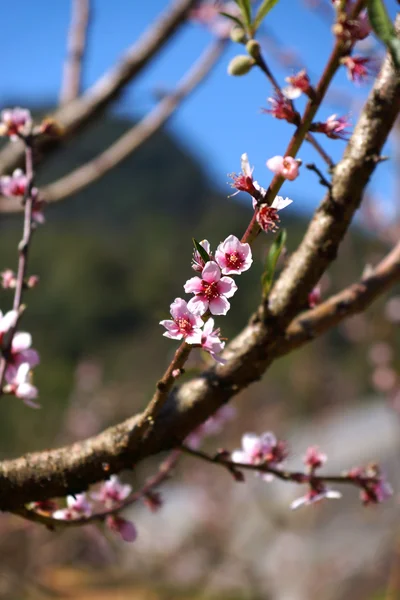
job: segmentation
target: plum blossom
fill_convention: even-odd
[[[393,495],[393,490],[390,484],[381,472],[379,466],[375,464],[372,464],[365,468],[356,467],[350,470],[348,476],[361,486],[360,499],[364,505],[377,504],[385,501]]]
[[[253,179],[253,170],[255,169],[250,167],[247,153],[243,153],[241,156],[241,165],[242,173],[239,175],[232,174],[231,176],[233,180],[232,187],[236,188],[238,191],[231,195],[236,195],[239,191],[243,191],[248,193],[259,201],[266,195],[266,190],[259,185],[258,182]]]
[[[338,499],[342,497],[342,495],[339,491],[327,489],[322,483],[317,489],[311,488],[304,496],[297,499],[292,502],[290,506],[291,510],[295,510],[303,506],[308,506],[315,503],[319,502],[324,499]]]
[[[274,117],[278,119],[285,120],[290,123],[296,124],[298,121],[298,113],[294,109],[290,100],[281,93],[276,93],[274,97],[269,97],[268,101],[270,104],[271,108],[267,109],[263,109],[263,112],[270,114]]]
[[[342,64],[346,66],[347,70],[347,75],[349,80],[357,84],[362,84],[374,70],[373,64],[370,58],[366,57],[358,56],[349,56],[351,55],[345,57],[341,60]]]
[[[0,190],[3,195],[9,197],[21,196],[22,197],[24,196],[27,190],[29,183],[29,179],[25,173],[20,169],[16,169],[11,176],[2,176],[0,179]]]
[[[56,519],[61,520],[71,520],[78,519],[82,517],[86,518],[91,516],[92,512],[91,506],[87,499],[86,494],[82,493],[81,494],[71,495],[66,497],[67,507],[64,509],[60,509],[55,511],[52,516]]]
[[[11,109],[5,109],[1,112],[0,119],[0,136],[9,136],[11,141],[16,141],[21,136],[27,135],[30,131],[32,126],[32,120],[30,111],[19,107]]]
[[[195,295],[187,304],[188,309],[196,315],[204,315],[208,310],[215,315],[225,315],[230,307],[230,302],[226,299],[232,297],[237,290],[237,286],[232,278],[225,276],[221,278],[221,270],[215,261],[210,261],[205,265],[201,277],[193,277],[187,281],[184,287],[186,293],[194,293]]]
[[[267,463],[270,467],[275,467],[287,457],[287,449],[285,443],[277,440],[275,436],[272,432],[267,432],[258,437],[255,433],[247,433],[242,436],[242,449],[232,452],[231,457],[232,462],[245,464],[260,465]]]
[[[296,74],[292,76],[286,78],[285,80],[289,85],[282,89],[282,93],[288,100],[293,100],[299,97],[303,93],[307,94],[311,91],[310,80],[304,68]]]
[[[278,228],[278,223],[281,222],[277,212],[294,202],[290,199],[277,196],[274,200],[271,206],[265,204],[261,204],[258,209],[258,212],[256,218],[259,225],[265,232],[272,231],[276,231]],[[253,200],[253,208],[256,209],[258,204]]]
[[[233,274],[240,274],[249,269],[253,261],[250,245],[247,243],[241,243],[237,237],[233,235],[229,235],[224,242],[220,243],[215,254],[215,260],[224,275]]]
[[[0,273],[1,281],[1,286],[5,289],[14,289],[16,285],[16,276],[14,272],[10,269],[7,269]]]
[[[319,468],[324,465],[327,460],[327,455],[319,451],[317,447],[311,445],[307,450],[303,460],[304,464],[312,470]]]
[[[11,390],[15,395],[18,398],[22,399],[26,405],[32,408],[40,408],[40,405],[34,401],[38,396],[38,390],[31,382],[31,375],[30,371],[31,367],[28,363],[22,363],[17,370],[10,386]]]
[[[299,168],[300,164],[298,160],[290,156],[282,157],[284,156],[274,156],[267,161],[266,165],[270,170],[276,174],[281,176],[288,180],[292,181],[298,177],[299,173]]]
[[[308,305],[311,309],[316,307],[321,301],[321,287],[317,284],[308,295]]]
[[[6,381],[11,384],[14,382],[19,367],[23,364],[28,364],[30,370],[39,364],[40,360],[39,354],[35,349],[31,348],[32,340],[32,336],[27,332],[17,332],[13,337],[7,363],[7,366],[5,376]]]
[[[8,333],[14,326],[15,328],[18,318],[18,312],[14,310],[8,312],[3,315],[2,311],[0,309],[0,343],[2,343],[4,335]]]
[[[123,541],[129,542],[133,542],[137,537],[137,531],[134,525],[131,521],[125,519],[117,515],[108,515],[105,520],[106,524],[110,530],[120,535]]]
[[[108,508],[112,508],[115,504],[119,504],[127,498],[132,491],[132,487],[128,484],[123,484],[116,475],[112,475],[109,480],[105,481],[97,492],[92,492],[91,497],[95,500],[103,504]]]
[[[174,320],[163,320],[159,323],[164,326],[167,330],[163,335],[168,338],[178,340],[185,339],[186,343],[193,344],[200,343],[201,335],[200,329],[203,325],[203,321],[200,316],[193,314],[189,308],[185,300],[177,297],[170,306],[171,315]]]
[[[310,130],[321,133],[325,133],[329,138],[334,139],[338,139],[347,140],[349,133],[346,129],[350,124],[350,122],[346,116],[339,117],[338,118],[336,114],[332,114],[325,122],[318,122],[313,124]]]
[[[210,317],[204,325],[201,337],[201,345],[202,349],[208,352],[217,362],[224,363],[225,361],[218,356],[224,348],[225,342],[221,341],[220,337],[220,332],[219,328],[214,330],[214,319]]]
[[[192,269],[197,272],[201,272],[205,266],[205,262],[200,254],[196,248],[195,248],[193,252],[192,261]],[[199,242],[204,249],[207,253],[209,257],[209,260],[214,260],[212,255],[209,241],[205,239]]]

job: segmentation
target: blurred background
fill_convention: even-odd
[[[162,492],[164,507],[155,515],[144,506],[133,506],[128,513],[140,532],[136,544],[124,544],[95,526],[57,533],[5,515],[0,518],[0,597],[8,600],[52,598],[165,600],[178,598],[248,600],[385,600],[400,598],[399,461],[399,355],[400,289],[396,289],[363,314],[348,320],[332,332],[273,364],[266,377],[233,400],[235,414],[217,437],[206,439],[205,449],[238,448],[243,432],[271,430],[290,443],[290,465],[299,469],[306,446],[317,443],[329,456],[329,471],[336,472],[373,461],[381,462],[396,493],[387,504],[363,510],[353,489],[344,489],[344,499],[290,513],[290,502],[303,491],[297,486],[276,482],[268,484],[249,475],[243,485],[231,481],[226,472],[185,457]],[[40,285],[29,294],[23,324],[41,355],[41,366],[34,372],[42,409],[34,412],[14,399],[3,398],[0,443],[1,459],[82,439],[144,408],[151,396],[155,382],[173,354],[175,343],[163,337],[158,321],[168,316],[170,302],[182,293],[182,285],[190,275],[191,238],[208,239],[214,247],[230,233],[241,236],[253,212],[245,194],[230,198],[229,173],[240,171],[240,154],[248,152],[258,180],[266,188],[272,176],[264,164],[269,157],[283,153],[293,129],[261,112],[272,92],[268,83],[258,71],[240,79],[227,76],[225,67],[241,47],[230,44],[212,72],[162,129],[91,186],[45,209],[46,222],[34,235],[29,272],[40,276]],[[0,87],[0,109],[16,105],[30,108],[38,120],[57,108],[71,11],[69,0],[0,1],[4,23],[0,43],[4,59]],[[166,48],[102,116],[48,157],[38,171],[38,187],[56,180],[101,153],[146,114],[164,94],[169,92],[214,36],[193,18],[178,31]],[[333,266],[320,283],[323,298],[357,280],[366,268],[381,259],[399,235],[399,197],[400,129],[396,130],[384,150],[391,158],[379,166],[365,203]],[[260,41],[279,82],[305,66],[315,84],[332,48],[332,8],[329,0],[282,0],[271,13],[260,33]],[[140,2],[93,0],[83,70],[83,90],[88,89],[168,6],[166,0]],[[282,193],[295,201],[281,219],[288,233],[287,253],[295,250],[324,191],[314,173],[303,168],[298,180],[286,183]],[[223,325],[223,335],[231,339],[240,330],[260,299],[260,280],[270,240],[260,235],[254,247],[255,266],[241,278],[241,285]],[[350,83],[343,68],[336,77],[318,118],[325,120],[331,113],[350,114],[353,124],[371,86]],[[0,214],[0,269],[15,268],[22,216]],[[138,487],[157,466],[156,459],[125,475],[126,480]],[[380,63],[383,49],[370,35],[358,49]],[[338,161],[346,142],[322,139],[325,150]],[[303,145],[299,157],[325,168],[311,147]],[[0,306],[4,312],[12,301],[10,291],[0,289]],[[205,366],[200,355],[190,362],[191,373]],[[393,17],[397,2],[386,2]]]

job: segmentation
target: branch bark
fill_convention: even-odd
[[[72,0],[72,12],[70,28],[68,34],[68,41],[67,56],[65,62],[63,73],[63,78],[60,96],[60,104],[64,105],[79,97],[81,91],[82,77],[82,68],[87,42],[87,36],[91,13],[90,0]]]
[[[63,448],[35,453],[0,463],[0,510],[15,510],[30,501],[41,500],[83,491],[90,485],[126,468],[157,452],[178,446],[189,433],[222,405],[252,382],[258,380],[287,344],[286,329],[306,301],[308,293],[318,281],[322,273],[336,257],[337,250],[361,201],[363,191],[376,165],[383,145],[396,119],[400,106],[400,78],[388,56],[371,92],[343,157],[335,169],[331,192],[324,199],[310,224],[303,241],[272,290],[268,306],[261,306],[248,325],[228,346],[224,356],[227,361],[224,365],[217,365],[172,392],[153,423],[147,413],[140,414],[92,438]],[[378,275],[392,269],[396,271],[382,278],[387,284],[398,277],[398,257],[396,249],[394,263],[392,254],[378,269]],[[374,298],[370,282],[366,303]]]
[[[114,67],[107,72],[82,96],[62,107],[51,116],[63,126],[66,138],[74,135],[95,118],[114,100],[119,96],[127,84],[145,68],[151,60],[166,44],[184,22],[190,9],[194,6],[196,0],[174,0],[174,2],[125,54]],[[8,145],[0,153],[0,174],[6,174],[23,165],[24,155],[24,150],[22,145],[16,142]],[[42,158],[60,144],[63,140],[47,140],[43,139],[39,147]]]

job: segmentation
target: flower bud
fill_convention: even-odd
[[[260,55],[260,45],[256,40],[252,39],[248,41],[246,45],[246,49],[248,53],[252,58],[257,59]]]
[[[233,42],[237,43],[242,44],[246,43],[247,37],[245,32],[242,27],[236,26],[234,27],[233,27],[230,33],[230,37]]]
[[[247,74],[251,69],[254,66],[255,62],[251,57],[244,55],[238,55],[230,61],[229,65],[227,70],[229,75],[236,76],[241,76]]]

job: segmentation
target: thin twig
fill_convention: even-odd
[[[327,180],[319,168],[313,163],[309,163],[304,166],[311,171],[315,172],[318,175],[319,179],[319,183],[330,190],[332,188],[332,184]]]
[[[7,344],[2,350],[2,355],[0,359],[0,397],[3,393],[3,384],[13,339],[22,310],[21,304],[25,285],[24,285],[27,268],[28,253],[32,234],[32,212],[34,200],[32,190],[34,183],[33,148],[33,137],[30,135],[24,139],[25,147],[26,164],[25,169],[27,179],[25,196],[23,201],[24,211],[23,235],[18,247],[19,256],[15,290],[13,302],[13,308],[19,315],[16,325],[9,331]]]
[[[84,57],[87,45],[87,37],[91,14],[90,0],[72,0],[72,11],[70,28],[68,34],[68,45],[67,54],[64,66],[62,85],[60,95],[60,104],[63,105],[75,99],[80,95],[82,82],[82,70]]]

